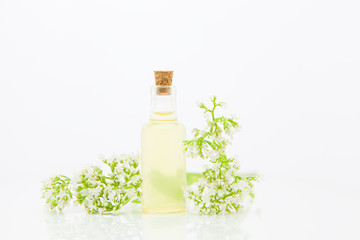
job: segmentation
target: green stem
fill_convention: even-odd
[[[211,111],[210,110],[212,117],[212,121],[214,122],[215,121],[215,117],[214,113],[216,106],[215,102],[214,101],[214,105]],[[213,133],[213,125],[210,130],[211,133]]]

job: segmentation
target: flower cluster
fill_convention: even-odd
[[[141,182],[139,170],[139,155],[114,155],[110,160],[104,159],[103,162],[110,168],[110,172],[107,177],[99,167],[93,167],[83,170],[81,174],[74,180],[74,191],[78,203],[84,206],[89,213],[114,213],[119,211],[121,207],[131,201],[137,203],[141,195]]]
[[[238,159],[228,157],[225,152],[226,148],[231,142],[233,134],[238,131],[240,127],[235,117],[215,116],[215,112],[216,108],[225,106],[223,102],[216,102],[216,97],[211,97],[212,108],[206,107],[204,103],[200,103],[199,107],[204,110],[207,120],[207,125],[204,130],[193,129],[194,139],[185,141],[185,150],[191,158],[198,157],[209,161],[209,165],[201,175],[199,179],[187,189],[186,196],[190,201],[194,207],[195,211],[201,214],[224,214],[237,212],[246,206],[254,198],[253,186],[253,182],[257,180],[257,176],[244,176],[240,174],[240,167]]]
[[[88,212],[93,214],[100,213],[117,213],[123,206],[129,202],[140,203],[141,189],[141,184],[139,160],[139,155],[135,154],[125,155],[115,155],[108,159],[103,159],[103,162],[107,167],[104,172],[100,167],[95,166],[85,169],[79,174],[72,179],[64,176],[57,176],[44,183],[43,192],[43,196],[50,205],[50,209],[55,209],[60,211],[67,205],[71,203],[75,203],[83,206]]]
[[[43,182],[42,193],[42,197],[47,200],[46,201],[52,211],[53,210],[59,212],[70,202],[73,196],[73,194],[69,185],[70,183],[70,178],[67,177],[62,175],[59,175],[54,177],[50,178]]]

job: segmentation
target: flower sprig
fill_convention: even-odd
[[[193,139],[184,141],[185,150],[190,157],[195,158],[200,158],[209,161],[209,165],[201,175],[199,179],[187,189],[186,194],[187,199],[191,202],[194,208],[195,212],[202,214],[219,214],[234,213],[247,206],[254,196],[253,182],[257,180],[258,176],[243,176],[240,172],[240,166],[238,158],[228,157],[225,151],[227,146],[231,143],[234,133],[238,131],[240,127],[236,117],[216,116],[214,111],[219,107],[224,107],[224,102],[218,102],[215,96],[210,99],[212,104],[212,107],[206,107],[204,103],[200,103],[199,106],[204,112],[207,122],[206,127],[202,130],[195,128],[193,131],[194,135]]]
[[[222,154],[223,154],[228,144],[230,144],[232,139],[233,134],[239,130],[240,126],[235,116],[229,117],[224,116],[216,117],[215,115],[215,111],[217,107],[224,107],[226,103],[222,102],[216,102],[217,98],[215,96],[211,97],[212,107],[206,107],[204,103],[200,103],[199,106],[204,112],[207,124],[204,130],[201,130],[197,128],[193,129],[194,138],[190,140],[184,140],[185,150],[189,156],[194,158],[199,157],[203,159],[208,159],[212,162],[216,162],[216,159]]]
[[[100,167],[94,166],[87,168],[82,171],[72,179],[62,175],[56,176],[45,182],[43,188],[43,197],[49,205],[51,210],[61,211],[67,205],[74,203],[83,206],[90,214],[105,213],[116,213],[120,211],[123,206],[130,202],[136,203],[140,203],[141,189],[141,183],[139,161],[139,154],[124,155],[113,155],[111,158],[102,160],[107,167],[107,171],[103,171]]]
[[[46,203],[48,204],[50,209],[58,212],[61,211],[67,205],[72,201],[73,195],[71,188],[69,184],[71,179],[67,177],[62,175],[59,175],[54,177],[48,179],[48,180],[43,182],[42,192],[42,196],[45,200],[46,198]]]

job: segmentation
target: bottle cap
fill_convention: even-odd
[[[155,84],[158,86],[171,86],[172,84],[173,71],[154,71],[155,75]]]
[[[157,87],[157,92],[156,90],[157,95],[170,95],[171,93],[172,79],[173,75],[173,71],[154,71],[155,77],[155,83]]]

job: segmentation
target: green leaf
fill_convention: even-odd
[[[186,175],[187,185],[189,186],[195,182],[199,180],[198,179],[201,177],[201,173],[186,173]]]
[[[135,199],[131,202],[138,204],[142,203],[141,202],[139,199]]]

